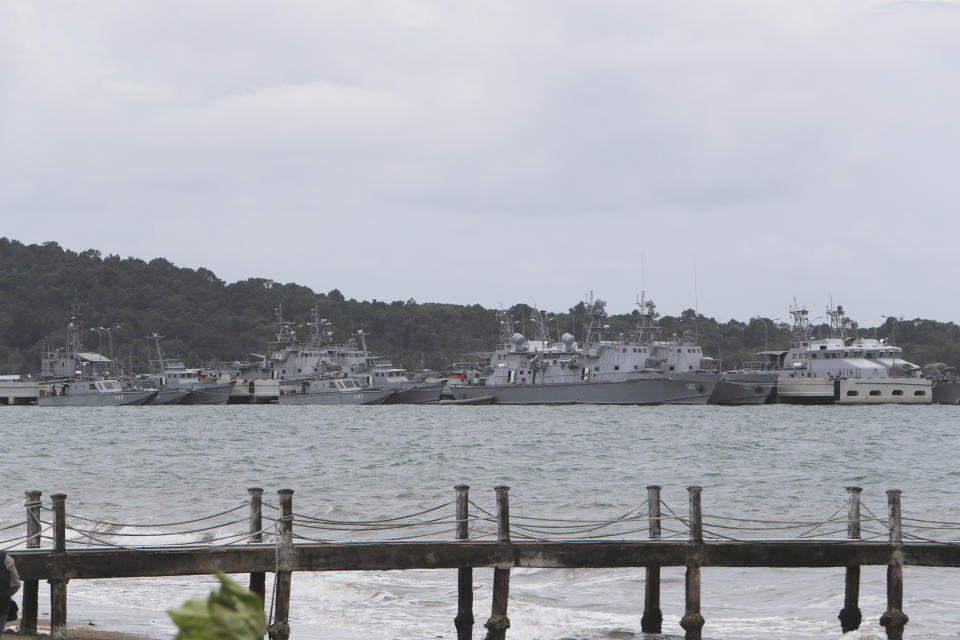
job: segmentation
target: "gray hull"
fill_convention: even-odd
[[[332,390],[328,392],[304,393],[279,396],[279,405],[370,405],[381,404],[395,392],[387,390],[367,390],[354,390],[346,391]]]
[[[668,377],[659,375],[634,380],[618,382],[591,382],[548,384],[525,384],[448,387],[445,396],[457,401],[463,401],[490,397],[493,404],[640,404],[644,405],[667,404],[706,404],[719,381],[719,374],[681,374]]]
[[[188,396],[183,400],[182,404],[191,405],[226,405],[230,398],[231,393],[236,382],[231,380],[231,382],[221,383],[205,384],[191,389]]]
[[[731,405],[764,404],[774,401],[778,374],[773,372],[760,372],[754,373],[736,372],[724,374],[715,389],[709,400],[710,404]]]
[[[435,383],[421,383],[409,388],[400,390],[395,393],[386,399],[385,404],[426,404],[438,402],[445,383],[443,382],[437,382]]]
[[[934,403],[947,404],[960,404],[960,380],[939,380],[934,382],[932,393]]]
[[[153,399],[152,399],[146,404],[155,405],[166,405],[181,404],[189,396],[190,392],[185,390],[159,390]]]
[[[147,403],[156,395],[157,391],[118,391],[120,392],[72,394],[53,396],[44,396],[38,400],[39,406],[65,407],[72,406],[86,407],[95,406],[121,406],[142,405]]]

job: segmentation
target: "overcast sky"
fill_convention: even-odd
[[[65,246],[211,269],[227,282],[261,276],[363,299],[435,301],[495,306],[526,302],[551,310],[567,309],[593,289],[617,312],[628,312],[643,287],[666,315],[692,307],[719,318],[787,317],[794,296],[817,317],[831,298],[863,325],[880,324],[882,314],[960,321],[957,245],[960,240],[960,2],[630,0],[622,2],[506,1],[460,2],[188,1],[136,2],[0,0],[0,235],[30,243],[54,240]]]

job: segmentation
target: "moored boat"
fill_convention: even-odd
[[[346,404],[367,405],[382,404],[394,391],[364,388],[356,378],[341,378],[319,378],[302,381],[298,386],[289,386],[284,388],[279,398],[279,405],[339,405]]]
[[[12,374],[14,375],[0,375],[0,405],[36,405],[40,394],[39,383],[35,380],[26,380],[20,375]]]
[[[458,401],[489,397],[497,404],[704,404],[710,398],[721,375],[705,367],[701,349],[690,336],[666,341],[656,340],[655,305],[650,301],[640,301],[641,319],[636,331],[628,338],[604,339],[607,331],[605,301],[591,297],[584,305],[585,314],[584,343],[580,346],[571,334],[565,333],[556,342],[552,341],[543,314],[536,311],[533,320],[537,334],[534,341],[512,331],[512,323],[507,312],[500,311],[501,345],[490,357],[487,376],[459,376],[448,381],[444,395]]]
[[[933,403],[960,405],[960,377],[955,368],[943,363],[931,363],[923,366],[923,377],[932,381],[933,387]]]
[[[159,371],[147,376],[159,391],[185,391],[190,392],[181,399],[180,404],[193,405],[226,405],[237,381],[233,380],[222,382],[215,377],[203,374],[200,369],[188,369],[180,359],[165,359],[158,341],[164,337],[155,333],[148,337],[154,342],[158,357]]]
[[[795,306],[790,310],[794,320],[794,337],[789,350],[784,353],[782,369],[777,382],[778,402],[801,404],[930,404],[933,400],[933,382],[918,376],[921,368],[900,358],[903,350],[880,340],[847,336],[847,332],[852,325],[841,306],[826,309],[831,325],[831,338],[813,338],[807,310]]]
[[[99,380],[86,379],[84,380],[66,381],[45,385],[46,389],[41,389],[41,395],[38,401],[39,406],[53,406],[57,407],[74,406],[121,406],[142,405],[147,403],[158,394],[156,390],[146,390],[124,389],[119,381],[107,379]]]

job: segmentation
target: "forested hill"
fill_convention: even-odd
[[[368,346],[376,354],[389,356],[407,369],[445,368],[465,354],[492,350],[498,334],[494,310],[473,306],[406,301],[359,301],[345,298],[336,287],[323,294],[300,285],[255,278],[227,284],[208,269],[182,269],[159,257],[150,261],[102,254],[93,249],[77,253],[50,242],[33,246],[0,237],[0,373],[37,372],[41,347],[63,345],[66,323],[72,315],[81,317],[87,330],[87,350],[109,352],[110,337],[93,329],[111,326],[114,358],[145,372],[148,358],[146,335],[157,332],[167,337],[163,344],[166,354],[182,356],[188,364],[249,359],[249,353],[265,354],[275,332],[274,310],[282,305],[286,318],[299,324],[308,321],[310,307],[318,306],[322,317],[331,320],[336,337],[345,341],[353,330],[362,328],[369,333]],[[790,337],[789,326],[764,319],[720,322],[687,309],[680,317],[663,317],[660,322],[664,335],[694,330],[707,354],[721,357],[726,368],[734,367],[760,349],[787,347]],[[895,329],[896,343],[904,348],[907,359],[919,364],[937,361],[960,365],[960,328],[956,324],[917,319],[896,323],[891,319],[878,328],[860,328],[861,335],[889,337]],[[577,303],[569,309],[552,313],[549,326],[582,337],[582,307]],[[531,337],[530,308],[521,303],[510,309],[519,329]],[[610,317],[612,335],[629,332],[636,323],[636,313]],[[303,326],[300,336],[306,338],[310,332]]]

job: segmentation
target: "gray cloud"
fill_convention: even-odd
[[[695,268],[700,311],[717,317],[784,316],[793,295],[817,309],[832,295],[862,324],[875,324],[882,314],[958,319],[960,308],[952,295],[955,251],[960,90],[953,69],[960,47],[955,2],[749,2],[493,2],[467,6],[436,2],[333,2],[116,4],[4,3],[0,8],[0,200],[5,235],[29,242],[55,240],[67,246],[209,267],[226,280],[263,276],[363,298],[435,300],[489,305],[525,301],[556,309],[569,307],[588,289],[598,290],[615,311],[626,311],[643,285],[667,314],[693,305]]]

